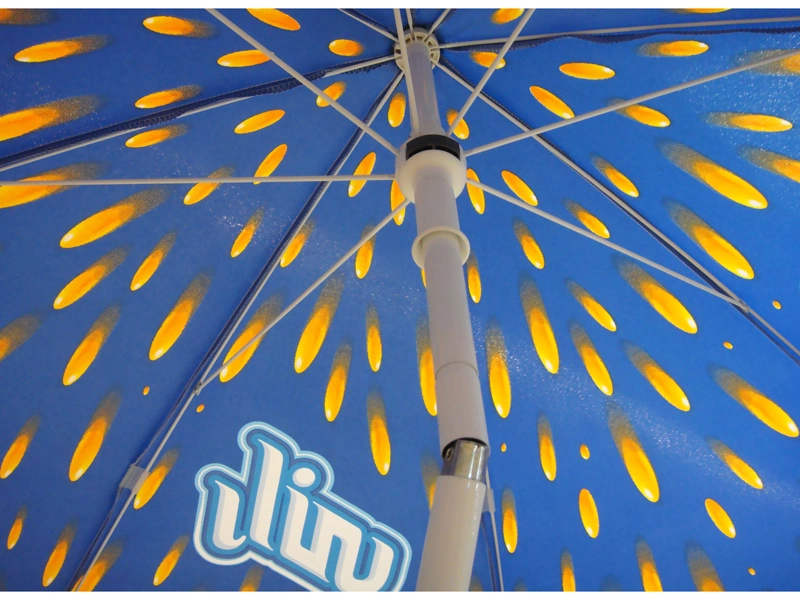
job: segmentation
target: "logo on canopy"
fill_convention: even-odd
[[[195,483],[200,495],[194,537],[195,548],[205,560],[218,565],[236,565],[251,559],[268,567],[310,590],[369,591],[399,590],[405,581],[412,551],[404,537],[333,493],[334,474],[328,462],[317,454],[300,450],[295,441],[282,432],[264,423],[254,421],[241,429],[237,440],[244,454],[241,473],[220,464],[209,464],[198,472]]]

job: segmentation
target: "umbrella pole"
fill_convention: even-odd
[[[411,250],[417,264],[425,269],[430,336],[436,378],[437,416],[440,446],[444,462],[442,473],[437,479],[417,584],[417,590],[468,590],[486,493],[485,472],[489,451],[487,431],[469,311],[463,266],[469,254],[469,242],[459,227],[456,198],[463,190],[466,180],[466,163],[461,148],[455,140],[444,135],[439,116],[432,70],[431,49],[423,40],[427,32],[416,32],[402,50],[404,71],[412,89],[418,126],[398,154],[396,168],[397,181],[404,195],[416,203],[417,236]]]

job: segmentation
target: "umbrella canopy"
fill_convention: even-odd
[[[189,590],[414,589],[441,462],[425,278],[409,252],[416,236],[415,212],[393,182],[396,150],[411,136],[411,93],[394,57],[401,51],[393,10],[0,10],[4,67],[0,132],[0,379],[2,386],[0,493],[0,585],[8,589]],[[440,119],[466,152],[468,185],[458,200],[460,224],[472,247],[464,268],[490,441],[490,498],[477,550],[472,587],[487,589],[796,589],[798,585],[797,470],[800,274],[798,270],[800,145],[797,138],[800,11],[536,10],[435,10],[402,11],[402,24],[430,32]]]

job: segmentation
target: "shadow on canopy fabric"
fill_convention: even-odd
[[[4,61],[0,133],[0,276],[0,380],[2,384],[0,495],[0,586],[7,589],[210,590],[370,587],[413,589],[440,464],[424,277],[410,256],[416,216],[393,187],[394,155],[207,11],[0,10]],[[474,565],[473,589],[584,590],[798,589],[800,530],[797,526],[800,309],[799,228],[798,55],[493,149],[484,146],[528,130],[800,47],[800,11],[537,10],[456,131],[474,181],[459,199],[460,221],[473,249],[465,268],[492,452],[489,462],[498,535],[487,518]],[[291,65],[396,148],[410,136],[406,85],[394,60],[394,22],[391,10],[261,10],[222,10],[222,14]],[[414,25],[434,30],[442,53],[434,74],[442,123],[452,122],[522,14],[522,10],[413,10]],[[313,176],[305,182],[15,187],[9,181]],[[355,244],[370,236],[358,252],[264,336],[213,378],[207,377],[246,345]],[[345,523],[353,537],[334,536],[314,564],[314,527],[323,522]],[[342,173],[342,181],[320,182],[318,176]],[[268,480],[282,490],[265,499]],[[395,210],[378,235],[369,232]]]

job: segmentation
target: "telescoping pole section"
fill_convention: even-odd
[[[463,266],[469,254],[469,241],[460,230],[455,198],[463,191],[466,180],[466,163],[459,144],[443,134],[437,103],[429,49],[422,41],[408,41],[406,73],[412,81],[418,114],[418,128],[398,153],[396,174],[402,193],[416,204],[417,235],[412,248],[413,259],[426,272],[428,313],[435,377],[440,445],[444,461],[443,472],[437,479],[417,584],[417,590],[467,590],[470,582],[480,522],[486,493],[485,468],[488,455],[488,438],[469,312]]]

